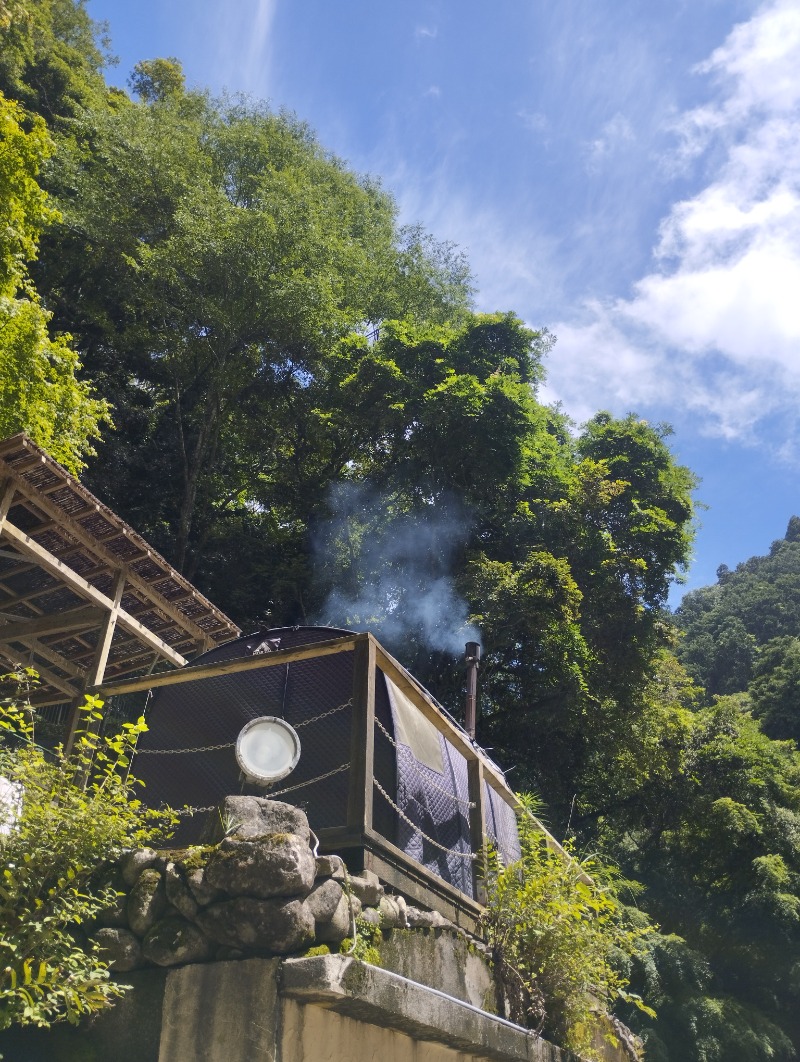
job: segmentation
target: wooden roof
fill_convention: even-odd
[[[192,655],[238,636],[241,630],[171,566],[146,541],[23,433],[0,442],[0,666],[29,665],[39,672],[42,682],[32,703],[64,703],[98,682],[144,672],[160,664],[182,667]]]

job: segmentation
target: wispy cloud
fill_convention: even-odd
[[[239,0],[235,18],[225,5],[215,5],[214,10],[219,16],[211,31],[216,35],[219,73],[226,84],[234,85],[254,94],[268,96],[270,92],[273,25],[278,6],[278,0]]]
[[[424,177],[400,164],[380,166],[381,172],[388,173],[387,184],[396,189],[401,218],[410,221],[422,220],[428,230],[441,239],[453,242],[466,252],[478,275],[478,308],[487,311],[511,310],[562,301],[561,270],[556,267],[557,243],[543,230],[510,217],[488,200],[478,205],[471,195],[458,193],[446,160]],[[535,321],[537,327],[545,322]]]
[[[417,25],[414,31],[414,35],[418,40],[427,39],[435,39],[438,35],[438,27],[434,26]]]
[[[654,254],[657,267],[636,282],[629,298],[584,305],[581,317],[554,327],[560,338],[552,362],[550,392],[577,412],[603,404],[662,407],[669,401],[704,416],[709,430],[735,438],[751,437],[766,417],[792,411],[800,397],[800,76],[800,8],[794,0],[781,0],[763,5],[749,21],[733,28],[726,41],[697,70],[713,82],[713,99],[679,116],[677,157],[690,158],[706,152],[705,163],[713,168],[696,194],[675,204],[662,221]],[[620,124],[616,138],[627,136]]]
[[[525,128],[532,132],[541,133],[546,132],[549,128],[549,122],[546,115],[539,111],[531,111],[524,109],[517,111],[517,116]]]
[[[630,122],[623,114],[617,113],[603,125],[599,136],[592,140],[587,146],[587,167],[591,173],[599,172],[605,159],[619,150],[635,141],[636,137]]]

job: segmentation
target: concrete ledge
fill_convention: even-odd
[[[469,1004],[389,971],[360,962],[348,956],[329,955],[286,960],[282,963],[280,990],[281,994],[307,1004],[316,1004],[370,1024],[392,1028],[416,1039],[441,1043],[460,1051],[505,1062],[572,1062],[576,1056],[559,1049],[528,1031],[501,1018],[488,1014]]]

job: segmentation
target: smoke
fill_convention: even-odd
[[[467,640],[479,640],[479,632],[469,621],[469,606],[457,591],[452,573],[453,564],[470,531],[470,519],[457,499],[420,500],[414,513],[398,512],[396,499],[359,484],[339,484],[333,488],[329,503],[331,517],[320,530],[315,543],[318,569],[332,588],[318,618],[327,624],[371,631],[390,647],[415,642],[429,649],[460,655]]]

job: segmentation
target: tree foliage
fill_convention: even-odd
[[[110,979],[108,968],[94,945],[82,935],[87,923],[117,895],[103,879],[103,867],[123,848],[151,844],[171,821],[170,815],[144,809],[128,771],[131,755],[145,722],[126,724],[120,734],[98,738],[96,730],[102,701],[89,697],[82,709],[84,729],[78,733],[73,754],[68,758],[60,747],[54,754],[36,744],[32,713],[23,706],[9,705],[0,708],[0,776],[5,784],[0,799],[0,852],[4,869],[0,889],[0,1030],[16,1024],[46,1026],[60,1020],[76,1024],[81,1018],[110,1006],[124,988]]]
[[[536,1028],[588,1059],[599,1058],[597,1040],[602,1039],[600,1017],[620,999],[636,1003],[653,1018],[656,1014],[635,995],[627,992],[628,980],[621,971],[620,959],[630,960],[644,953],[647,939],[656,931],[643,916],[631,918],[619,900],[619,883],[610,870],[595,859],[578,860],[569,852],[551,850],[545,836],[526,813],[520,819],[521,860],[504,868],[494,863],[488,875],[488,900],[483,922],[501,983],[513,1005],[515,1019]],[[521,797],[524,807],[531,808],[530,798]]]
[[[400,315],[443,320],[462,315],[469,300],[468,273],[461,257],[415,230],[398,228],[394,203],[375,181],[355,175],[320,146],[304,123],[260,105],[184,92],[174,78],[167,92],[152,62],[139,70],[137,83],[147,103],[121,102],[74,125],[72,142],[62,145],[61,167],[50,182],[66,224],[52,230],[36,277],[59,326],[76,337],[89,373],[117,408],[118,434],[108,441],[90,483],[150,536],[175,564],[193,576],[221,525],[245,521],[267,485],[279,495],[290,467],[295,501],[300,475],[313,477],[327,448],[315,403],[330,385],[330,363],[339,342],[365,333],[374,323]]]
[[[679,652],[689,671],[707,690],[709,695],[746,691],[753,676],[761,649],[774,639],[800,636],[800,541],[798,537],[798,518],[792,517],[785,538],[774,541],[768,555],[752,557],[731,570],[725,565],[719,567],[717,583],[686,594],[674,618],[684,634]],[[758,674],[763,675],[764,669],[761,665]]]
[[[50,315],[42,306],[28,274],[28,263],[35,257],[43,228],[59,218],[36,179],[41,166],[54,147],[41,118],[33,118],[25,130],[26,119],[19,105],[0,94],[0,438],[23,430],[74,473],[83,468],[85,455],[93,453],[91,441],[99,435],[101,424],[109,419],[107,402],[94,396],[90,385],[79,379],[80,361],[67,336],[50,336],[48,325]]]

